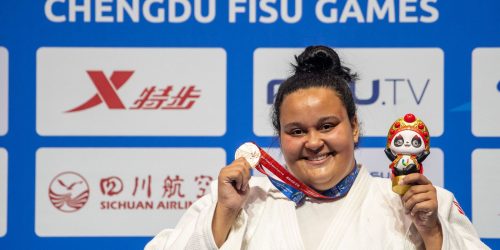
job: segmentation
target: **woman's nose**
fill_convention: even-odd
[[[321,148],[324,144],[324,142],[322,138],[320,133],[316,131],[310,131],[307,136],[307,140],[305,144],[305,147],[308,149],[316,151],[316,150],[321,149]]]

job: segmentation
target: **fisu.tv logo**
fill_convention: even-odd
[[[127,83],[134,73],[132,70],[120,70],[114,71],[108,78],[103,71],[95,70],[86,71],[97,92],[85,102],[78,106],[66,111],[68,113],[86,110],[104,103],[108,109],[117,110],[122,110],[129,109],[136,110],[140,109],[144,110],[159,109],[165,110],[180,109],[190,109],[200,97],[201,90],[197,89],[195,85],[182,86],[176,91],[172,85],[160,86],[151,86],[144,88],[133,104],[127,107],[119,96],[118,90]]]
[[[380,79],[375,79],[371,81],[371,96],[359,97],[356,91],[356,85],[360,83],[353,82],[348,84],[352,92],[355,103],[359,105],[371,105],[377,103],[381,97],[381,85],[389,85],[388,89],[392,90],[388,99],[380,101],[382,105],[390,104],[394,105],[398,105],[401,100],[400,95],[411,96],[411,98],[404,98],[404,100],[413,100],[418,105],[422,102],[428,87],[432,79],[428,78],[423,82],[421,82],[408,78],[384,78]],[[275,96],[278,91],[279,87],[284,80],[280,79],[273,79],[267,83],[267,104],[272,104]],[[498,88],[500,92],[500,83],[499,81]],[[408,88],[402,88],[403,86]]]

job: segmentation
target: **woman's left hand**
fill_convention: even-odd
[[[411,185],[410,189],[402,196],[403,205],[406,213],[410,215],[413,222],[416,228],[423,239],[427,249],[440,249],[442,242],[442,231],[438,216],[438,208],[437,193],[436,189],[428,179],[423,175],[418,173],[414,173],[406,176],[401,184],[407,185]]]

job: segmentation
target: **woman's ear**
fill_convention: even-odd
[[[353,140],[356,146],[357,143],[358,145],[359,139],[359,125],[357,117],[356,116],[352,119],[351,120],[351,125],[353,136]]]

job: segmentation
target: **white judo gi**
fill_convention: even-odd
[[[391,191],[391,183],[389,179],[373,177],[362,167],[350,191],[342,200],[342,204],[335,211],[325,228],[318,230],[318,234],[323,235],[317,244],[318,249],[424,249],[424,245],[409,216],[405,214],[400,197]],[[275,188],[266,177],[252,177],[250,181],[250,192],[248,200],[233,225],[226,241],[220,249],[306,249],[297,217],[296,205]],[[213,238],[211,224],[216,204],[217,182],[212,182],[211,193],[203,197],[192,205],[183,216],[174,230],[161,232],[146,246],[145,250],[182,249],[218,249]],[[482,243],[468,218],[462,214],[454,203],[454,195],[448,191],[436,186],[438,199],[438,216],[442,227],[443,237],[443,249],[490,249]],[[310,206],[307,202],[302,206]]]

